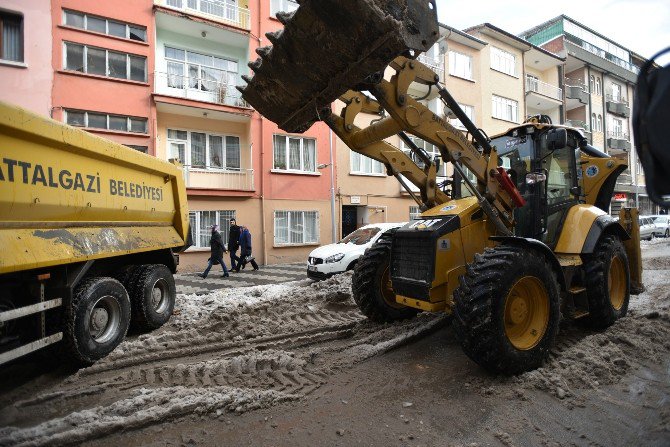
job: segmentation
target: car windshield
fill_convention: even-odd
[[[655,224],[656,223],[663,224],[667,224],[668,222],[668,217],[658,216],[660,217],[657,217],[653,218]]]
[[[357,245],[363,245],[369,242],[374,236],[380,232],[380,228],[373,227],[371,228],[361,228],[351,233],[337,243],[341,243],[345,244],[350,243]]]

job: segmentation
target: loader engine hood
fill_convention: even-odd
[[[435,275],[436,250],[447,249],[451,247],[440,247],[439,244],[445,244],[444,240],[439,240],[442,236],[460,229],[460,217],[456,214],[413,221],[398,229],[394,234],[391,254],[390,273],[394,292],[398,295],[424,300],[430,300],[430,291]]]

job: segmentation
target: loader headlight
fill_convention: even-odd
[[[325,258],[324,262],[327,263],[333,263],[338,262],[343,259],[343,257],[346,255],[343,253],[338,253]]]

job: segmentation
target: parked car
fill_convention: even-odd
[[[406,224],[404,223],[380,223],[378,224],[368,224],[354,231],[335,244],[330,244],[319,247],[312,251],[309,255],[307,265],[307,274],[309,278],[320,280],[326,279],[335,274],[344,272],[353,269],[359,257],[364,253],[366,249],[373,245],[383,233],[391,229],[398,228]]]
[[[651,217],[655,226],[654,235],[658,237],[663,237],[667,238],[670,237],[670,217],[667,215],[656,215]]]
[[[640,239],[651,240],[654,236],[655,230],[656,232],[656,227],[651,216],[640,216],[639,220],[640,232]]]

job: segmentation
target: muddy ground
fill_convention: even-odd
[[[466,358],[455,341],[446,317],[424,314],[411,321],[386,325],[371,324],[360,315],[349,294],[350,275],[318,283],[303,281],[279,285],[229,290],[202,296],[178,296],[178,312],[162,330],[129,338],[109,357],[90,368],[75,372],[35,362],[16,364],[0,372],[0,445],[173,445],[379,446],[516,445],[651,445],[668,446],[670,440],[670,241],[657,240],[643,244],[645,294],[632,297],[629,315],[604,332],[595,332],[578,325],[564,325],[549,359],[543,368],[514,378],[491,377]]]

